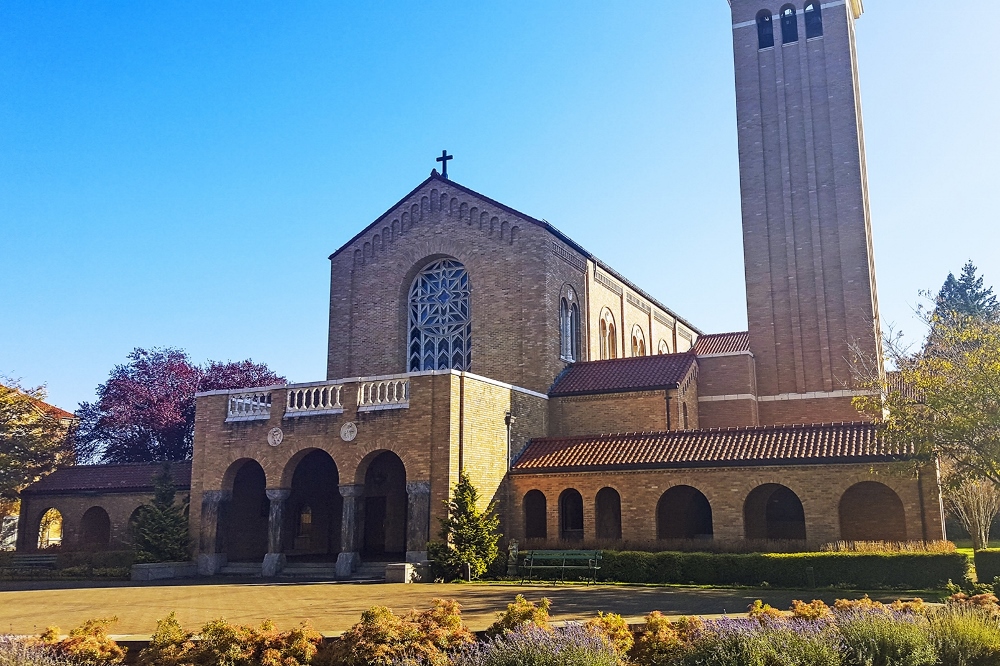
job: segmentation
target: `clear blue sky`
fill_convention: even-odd
[[[442,147],[454,153],[453,179],[557,226],[707,332],[745,328],[745,317],[730,20],[726,1],[418,3],[410,2],[180,3],[41,2],[6,0],[0,4],[0,311],[0,373],[48,386],[52,403],[73,410],[135,346],[179,346],[197,361],[253,358],[300,382],[325,377],[329,254],[427,176]],[[1000,234],[998,220],[1000,39],[978,2],[966,13],[942,11],[939,2],[870,0],[857,26],[882,319],[919,334],[911,315],[920,289],[933,289],[971,257],[992,284],[1000,284]]]

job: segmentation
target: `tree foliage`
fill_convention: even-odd
[[[67,428],[44,402],[46,395],[44,387],[22,388],[17,381],[6,379],[0,386],[0,508],[5,507],[12,509],[22,489],[54,470],[60,465],[73,462],[73,451]]]
[[[984,287],[984,278],[977,275],[977,268],[970,260],[963,267],[960,277],[956,279],[953,273],[949,273],[935,300],[934,314],[937,320],[945,322],[968,318],[995,321],[1000,317],[1000,305],[991,288]]]
[[[447,516],[441,520],[440,542],[429,543],[429,555],[439,575],[450,581],[461,576],[463,563],[469,563],[473,579],[481,577],[498,555],[499,523],[495,502],[491,502],[485,510],[479,510],[479,494],[466,472],[461,471],[458,483],[454,486],[451,500],[447,502]]]
[[[189,557],[189,544],[188,521],[186,514],[186,505],[178,505],[175,500],[176,494],[170,462],[164,462],[159,473],[154,478],[154,497],[151,503],[140,506],[133,528],[133,538],[138,562],[167,562],[186,561]]]
[[[981,495],[976,501],[984,500],[981,487],[975,490],[975,482],[984,480],[1000,488],[1000,308],[991,288],[986,288],[974,265],[968,261],[957,279],[950,273],[935,299],[933,310],[920,310],[929,331],[920,350],[914,351],[902,344],[900,335],[888,337],[885,342],[886,362],[898,369],[887,378],[872,374],[860,382],[869,389],[869,395],[856,398],[855,405],[882,422],[884,441],[899,447],[912,447],[915,452],[942,458],[949,471],[949,483],[946,491],[953,496],[949,506],[959,519],[969,518],[971,493]],[[976,540],[983,536],[981,527],[970,530]],[[980,513],[992,504],[988,502],[973,512]]]
[[[185,352],[175,348],[156,348],[149,350],[137,348],[127,356],[127,362],[114,368],[106,382],[97,388],[97,400],[93,403],[82,402],[78,413],[80,420],[74,442],[79,459],[89,462],[122,463],[189,459],[192,452],[196,392],[203,391],[281,384],[286,380],[264,365],[248,360],[237,362],[209,362],[202,366],[194,365]]]

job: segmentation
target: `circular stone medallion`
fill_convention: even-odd
[[[353,422],[347,422],[343,424],[340,433],[341,439],[346,442],[352,441],[356,438],[358,431],[357,425]]]
[[[267,439],[268,444],[273,447],[276,447],[280,445],[283,439],[283,434],[282,430],[278,427],[274,427],[268,432]]]

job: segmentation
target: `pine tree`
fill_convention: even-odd
[[[991,288],[984,288],[984,277],[976,275],[977,268],[970,259],[963,267],[961,275],[957,280],[953,273],[949,273],[935,300],[935,316],[941,320],[948,321],[965,318],[973,318],[994,321],[1000,320],[1000,305]]]
[[[159,562],[186,561],[189,557],[189,546],[188,523],[185,506],[178,506],[175,502],[176,491],[173,481],[170,462],[165,462],[160,471],[154,478],[154,498],[151,504],[141,505],[134,526],[134,543],[137,554],[137,560],[141,562]]]
[[[481,577],[498,556],[499,518],[496,512],[496,503],[492,501],[485,511],[478,509],[479,493],[464,470],[459,476],[459,482],[454,486],[451,500],[447,502],[447,517],[441,520],[440,542],[429,544],[429,554],[439,576],[449,580],[460,577],[463,563],[469,563],[473,579]]]

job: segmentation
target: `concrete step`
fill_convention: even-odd
[[[219,574],[225,576],[260,577],[262,572],[260,563],[248,562],[238,562],[236,563],[229,563],[219,569]]]
[[[350,577],[350,580],[357,581],[385,581],[385,568],[388,562],[362,562]]]
[[[283,578],[294,578],[327,579],[332,580],[337,578],[336,571],[336,567],[334,563],[290,563],[285,566],[278,575]]]

